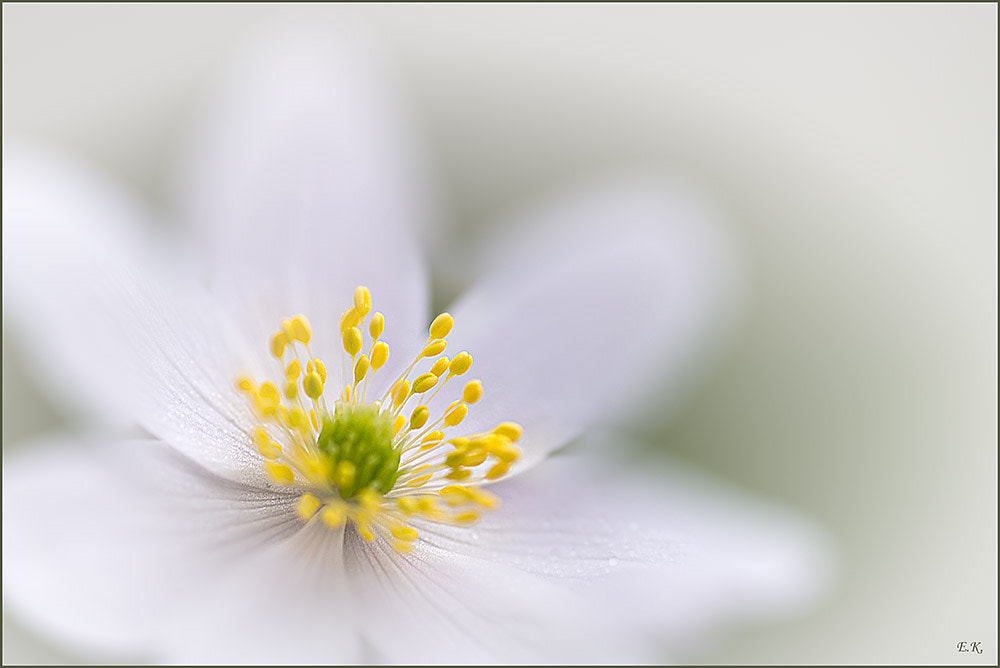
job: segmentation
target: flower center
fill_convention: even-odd
[[[393,447],[392,436],[392,420],[369,403],[356,406],[341,403],[336,406],[334,417],[325,419],[317,441],[317,447],[326,464],[328,471],[328,483],[337,487],[341,496],[346,499],[355,498],[360,491],[369,488],[382,495],[391,490],[399,474],[400,452]]]
[[[258,385],[248,377],[239,378],[238,386],[247,396],[259,421],[250,437],[263,458],[263,467],[274,484],[301,489],[295,511],[304,522],[319,521],[334,529],[350,523],[367,542],[384,536],[398,551],[407,551],[418,536],[413,520],[465,525],[476,521],[483,510],[495,508],[500,500],[479,486],[504,476],[519,456],[520,425],[504,421],[488,432],[459,435],[452,434],[484,392],[480,380],[466,381],[459,396],[433,420],[428,404],[454,379],[469,372],[473,357],[463,350],[450,359],[443,354],[454,322],[449,313],[440,314],[430,325],[429,336],[420,353],[378,399],[368,400],[368,386],[389,358],[389,345],[380,339],[386,322],[382,313],[371,313],[371,293],[363,286],[355,289],[354,302],[340,317],[342,383],[329,398],[327,366],[310,352],[311,329],[304,315],[286,319],[271,339],[270,352],[279,364],[280,383],[266,381]]]

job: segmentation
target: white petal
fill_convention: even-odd
[[[164,652],[175,662],[189,664],[217,663],[230,664],[307,664],[356,663],[361,660],[361,646],[343,562],[343,529],[333,532],[315,520],[290,538],[269,546],[259,554],[249,554],[234,564],[231,572],[221,575],[214,590],[201,593],[182,618],[175,620],[164,646]]]
[[[206,119],[195,144],[191,167],[184,171],[184,196],[192,224],[207,235],[215,287],[226,301],[240,308],[255,335],[264,343],[281,318],[302,312],[313,321],[316,352],[330,360],[340,358],[339,315],[351,304],[354,287],[366,284],[373,292],[374,308],[386,313],[386,337],[391,341],[408,340],[427,324],[427,285],[417,235],[427,206],[399,115],[399,104],[388,95],[371,55],[360,42],[342,34],[333,39],[293,33],[271,41],[247,58]]]
[[[469,376],[483,379],[485,398],[473,408],[463,428],[469,432],[488,429],[507,419],[523,424],[525,457],[519,464],[528,466],[587,429],[590,425],[620,413],[654,383],[670,379],[674,394],[724,329],[723,316],[730,314],[732,268],[724,238],[703,213],[682,199],[666,196],[655,188],[630,183],[587,193],[524,218],[521,230],[506,242],[490,244],[479,261],[486,274],[452,310],[456,321],[449,348],[453,353],[467,348],[476,360]]]
[[[572,586],[575,591],[601,602],[609,624],[623,624],[644,629],[678,644],[693,641],[697,634],[731,618],[788,612],[815,599],[828,583],[831,567],[830,547],[822,531],[797,516],[743,494],[676,464],[666,471],[641,475],[594,453],[552,456],[530,472],[490,487],[503,500],[501,508],[485,516],[474,532],[452,528],[424,531],[423,538],[442,549],[489,560]]]
[[[367,545],[349,530],[346,543],[346,562],[359,612],[362,633],[375,652],[375,662],[414,664],[535,663],[627,662],[653,658],[648,653],[651,648],[625,626],[608,627],[598,612],[599,601],[587,600],[567,587],[497,562],[488,554],[469,556],[417,540],[413,553],[405,556],[396,553],[382,541]]]
[[[57,640],[94,651],[114,652],[122,658],[163,660],[175,652],[178,634],[190,639],[204,633],[220,644],[234,638],[230,620],[234,613],[228,599],[216,595],[219,580],[236,569],[244,576],[243,589],[284,585],[280,569],[250,571],[244,567],[267,548],[295,534],[302,526],[293,511],[294,495],[259,490],[214,476],[159,441],[134,441],[99,448],[76,442],[68,445],[34,444],[31,452],[5,457],[3,475],[3,573],[5,604]],[[265,627],[272,611],[253,609],[240,614],[255,614]],[[210,647],[218,657],[240,649],[217,644]],[[302,565],[291,560],[287,568],[290,573]],[[195,624],[195,610],[204,611]]]
[[[235,389],[235,376],[244,371],[251,356],[225,316],[182,271],[166,273],[163,249],[144,244],[139,233],[151,230],[141,209],[93,172],[41,152],[7,148],[4,161],[4,304],[10,323],[35,358],[39,380],[43,385],[120,423],[137,422],[214,471],[236,479],[261,481],[260,467],[245,430],[250,421],[247,402]]]

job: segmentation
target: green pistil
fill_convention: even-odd
[[[387,416],[381,415],[373,405],[352,406],[343,402],[338,402],[333,415],[324,415],[322,428],[317,443],[319,450],[328,460],[330,475],[330,483],[338,488],[343,499],[351,499],[368,487],[383,495],[391,490],[399,474],[400,452],[392,447],[392,420]],[[342,475],[345,470],[354,470],[352,475]]]

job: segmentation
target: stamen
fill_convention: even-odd
[[[483,389],[482,383],[478,380],[473,380],[466,384],[463,390],[462,399],[468,404],[474,404],[482,397]]]
[[[379,341],[373,346],[371,358],[371,365],[373,369],[380,369],[387,361],[389,354],[389,347],[385,342]]]
[[[450,362],[449,358],[442,356],[437,360],[431,368],[430,373],[434,374],[435,376],[439,377],[445,373],[449,368]]]
[[[429,416],[429,410],[427,406],[423,405],[419,406],[412,412],[410,420],[410,430],[421,428],[426,422]]]
[[[370,292],[367,287],[359,286],[355,289],[354,298],[354,308],[363,316],[367,315],[371,308],[372,303]]]
[[[454,323],[452,316],[447,313],[442,313],[436,317],[430,326],[429,331],[431,340],[444,339],[450,332]]]
[[[343,333],[343,344],[346,352],[353,357],[360,352],[362,345],[362,337],[360,332],[357,327],[351,326]]]
[[[369,332],[372,339],[374,341],[378,340],[382,333],[384,328],[384,317],[382,313],[376,311],[373,315],[369,325]]]
[[[365,378],[369,367],[369,359],[367,355],[361,355],[355,365],[354,372],[354,382],[355,386]]]
[[[285,319],[270,340],[270,352],[279,364],[279,381],[256,384],[250,377],[240,377],[236,384],[248,398],[260,422],[250,433],[250,440],[262,459],[262,466],[273,484],[302,490],[295,504],[296,515],[305,523],[317,519],[332,529],[350,524],[366,542],[384,538],[399,552],[409,552],[419,535],[409,522],[414,519],[460,525],[475,523],[482,511],[498,507],[499,498],[478,486],[504,476],[521,453],[514,443],[521,438],[521,426],[508,421],[485,433],[447,436],[466,419],[471,406],[482,399],[484,388],[480,379],[466,382],[459,396],[433,419],[429,405],[453,378],[469,372],[474,360],[465,350],[450,359],[442,354],[455,323],[450,313],[441,313],[430,323],[427,340],[418,354],[376,402],[367,400],[367,387],[388,361],[391,348],[382,339],[386,316],[372,310],[371,292],[361,285],[354,291],[353,304],[343,311],[339,322],[343,386],[329,389],[326,365],[309,351],[313,334],[307,317],[298,315]],[[409,375],[421,364],[428,365],[410,382]],[[371,336],[365,353],[363,331]],[[327,404],[327,389],[336,400]]]
[[[446,348],[447,342],[444,340],[436,340],[426,346],[421,353],[422,357],[433,357],[441,353]]]
[[[438,376],[430,372],[423,374],[414,380],[412,387],[413,394],[422,394],[431,389],[437,382]]]
[[[314,516],[321,506],[321,502],[313,495],[309,493],[304,493],[298,500],[296,504],[296,512],[303,522],[307,522]]]

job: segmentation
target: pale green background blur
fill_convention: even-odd
[[[577,178],[637,165],[695,179],[727,209],[751,279],[745,320],[729,351],[676,415],[636,422],[635,434],[752,492],[795,508],[829,529],[840,550],[840,574],[825,604],[791,622],[746,626],[685,660],[751,663],[810,662],[993,663],[997,662],[996,357],[997,6],[969,5],[293,6],[53,6],[3,5],[4,136],[43,139],[95,161],[162,208],[170,205],[165,185],[178,140],[227,62],[268,25],[298,15],[319,26],[349,17],[382,42],[399,75],[460,237],[465,239],[510,207]],[[3,362],[3,447],[64,421],[20,361],[16,344],[5,339]],[[5,617],[3,662],[75,660]],[[958,641],[981,641],[985,655],[956,653]],[[458,288],[445,271],[435,277],[440,296]]]

